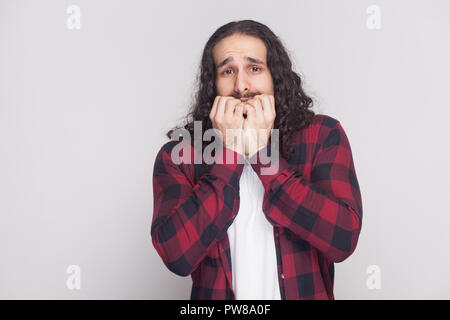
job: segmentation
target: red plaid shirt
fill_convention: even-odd
[[[328,115],[316,114],[311,123],[305,128],[295,133],[292,138],[293,152],[288,162],[280,154],[277,173],[270,175],[261,174],[260,168],[271,166],[262,164],[257,153],[255,164],[251,158],[250,163],[264,186],[263,212],[274,228],[274,238],[276,250],[281,299],[333,299],[334,263],[343,261],[355,251],[361,227],[362,217],[362,202],[349,142],[340,122]],[[163,145],[156,157],[153,176],[154,211],[151,232],[153,244],[168,269],[180,276],[192,275],[193,284],[190,299],[234,299],[231,276],[231,258],[227,231],[239,210],[239,179],[244,167],[244,162],[224,163],[194,164],[194,148],[191,149],[191,164],[186,163],[176,164],[171,160],[171,149],[180,142],[172,140]],[[221,153],[230,152],[237,158],[242,155],[226,148],[222,148]]]

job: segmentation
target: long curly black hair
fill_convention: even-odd
[[[300,76],[293,70],[289,56],[279,38],[264,24],[251,20],[242,20],[228,23],[217,29],[207,42],[203,51],[199,73],[197,77],[197,89],[194,101],[185,120],[185,125],[181,127],[175,127],[166,133],[167,137],[172,138],[172,132],[177,129],[183,128],[189,131],[194,138],[194,121],[202,121],[203,132],[213,127],[209,115],[216,95],[216,69],[213,57],[213,48],[218,42],[226,37],[237,33],[256,37],[262,40],[266,45],[267,55],[266,59],[273,81],[276,117],[274,121],[273,129],[279,129],[280,153],[285,159],[289,159],[293,151],[290,143],[292,135],[309,124],[314,116],[314,112],[311,109],[313,105],[313,100],[304,93]],[[202,141],[204,147],[211,142]]]

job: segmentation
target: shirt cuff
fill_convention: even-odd
[[[289,165],[279,152],[276,154],[271,152],[271,142],[264,147],[249,158],[249,162],[263,184],[266,190],[271,184],[284,170],[288,169]]]

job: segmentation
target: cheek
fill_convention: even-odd
[[[274,93],[273,84],[273,80],[271,76],[269,75],[266,81],[266,83],[268,94],[269,94],[273,95]]]
[[[227,81],[220,80],[216,80],[215,84],[216,86],[217,95],[220,96],[227,96],[229,92],[229,85],[225,82]]]
[[[268,94],[273,95],[273,85],[270,79],[265,79],[261,81],[259,81],[256,85],[257,91],[263,94]]]
[[[220,89],[221,91],[220,87],[220,83],[216,78],[215,85],[217,93],[217,95],[221,95],[219,93]]]
[[[254,79],[255,80],[253,84],[255,89],[261,93],[268,94],[272,94],[273,96],[273,82],[272,78],[270,74],[265,73]]]

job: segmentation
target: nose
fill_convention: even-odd
[[[239,72],[235,79],[235,83],[234,90],[235,92],[241,95],[243,95],[249,91],[250,91],[250,85],[248,76],[244,73],[246,72]]]

